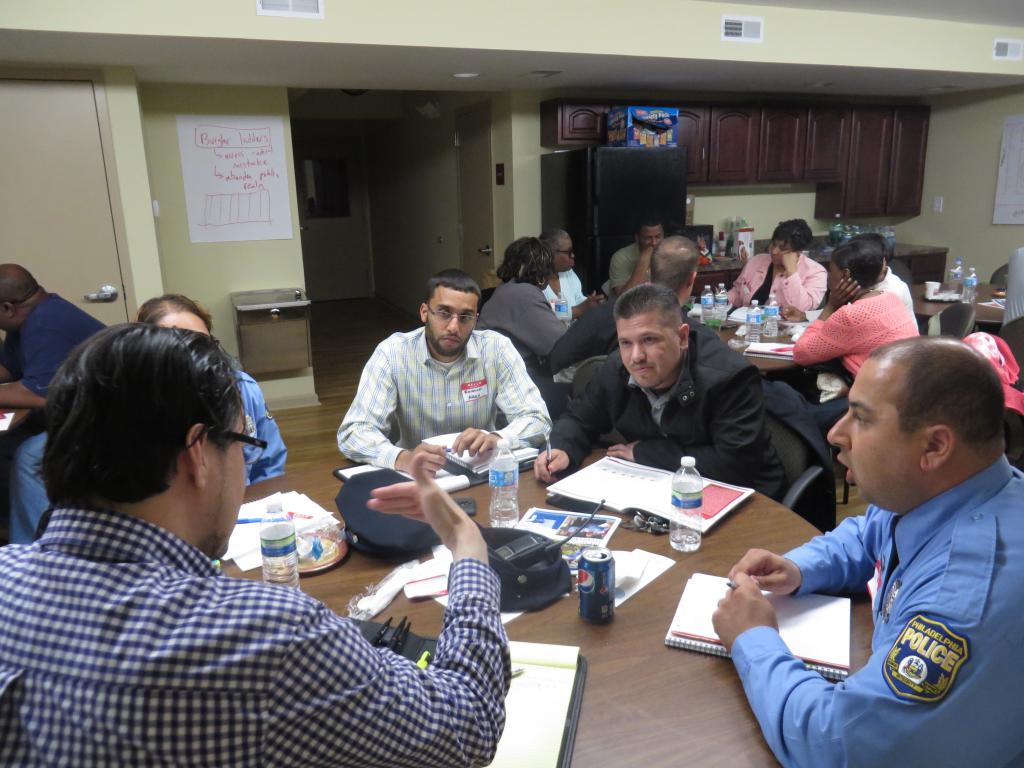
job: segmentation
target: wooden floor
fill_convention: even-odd
[[[321,405],[275,412],[276,418],[288,449],[287,472],[292,473],[343,461],[335,443],[337,429],[355,394],[364,365],[378,343],[394,332],[412,330],[421,324],[414,315],[404,315],[386,303],[371,299],[350,300],[314,303],[311,314],[311,337],[313,354],[315,386]],[[862,513],[867,506],[858,499],[857,487],[852,487],[849,505],[838,504],[837,519]],[[337,481],[327,474],[323,479],[325,486],[335,487]],[[842,483],[840,479],[837,483],[837,498],[841,500]]]

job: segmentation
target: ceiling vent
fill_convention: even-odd
[[[998,38],[994,40],[993,51],[993,59],[1003,61],[1021,61],[1024,57],[1024,41],[1017,39],[1000,39]]]
[[[324,19],[324,12],[323,5],[326,0],[257,0],[257,15],[306,18]]]
[[[739,16],[735,15],[722,15],[721,41],[756,43],[762,43],[764,39],[764,17]]]

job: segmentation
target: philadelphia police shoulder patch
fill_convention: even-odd
[[[969,644],[967,638],[951,631],[946,625],[918,614],[909,620],[884,660],[883,674],[888,685],[897,696],[915,701],[936,702],[941,700],[952,686],[961,667],[969,657]]]

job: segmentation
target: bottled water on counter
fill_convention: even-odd
[[[971,267],[969,273],[963,283],[963,290],[960,299],[962,303],[973,304],[975,303],[977,296],[978,279],[975,268]]]
[[[779,329],[780,309],[774,293],[770,293],[769,301],[764,310],[764,322],[762,334],[765,337],[774,338],[779,336]]]
[[[949,271],[949,290],[958,295],[962,294],[963,288],[963,260],[960,258],[956,258],[953,265]]]
[[[747,333],[746,338],[748,343],[757,343],[761,341],[762,331],[762,311],[757,300],[752,300],[751,304],[747,311],[746,323],[747,325]]]
[[[724,283],[719,283],[717,291],[714,298],[714,317],[718,326],[722,325],[727,320],[729,309],[729,299]]]
[[[684,455],[681,459],[681,466],[672,479],[672,503],[674,511],[681,515],[686,524],[674,520],[670,520],[669,531],[670,546],[677,551],[692,552],[699,549],[702,537],[703,518],[702,514],[703,482],[695,466],[695,458]]]
[[[491,494],[489,512],[491,527],[514,527],[519,519],[518,495],[519,465],[511,450],[510,443],[503,438],[499,443],[489,469],[489,482]]]
[[[703,325],[713,324],[713,319],[715,298],[710,285],[705,285],[701,298],[701,321]]]
[[[263,581],[298,588],[299,582],[298,560],[294,522],[283,510],[280,502],[272,502],[267,505],[266,512],[261,523],[260,535]]]

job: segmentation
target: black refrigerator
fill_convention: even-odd
[[[567,231],[573,240],[577,272],[587,292],[598,289],[608,277],[609,266],[613,252],[633,241],[636,222],[643,213],[654,212],[662,217],[666,234],[682,232],[685,219],[686,173],[684,147],[590,147],[576,150],[560,151],[542,156],[542,229],[559,228]]]

